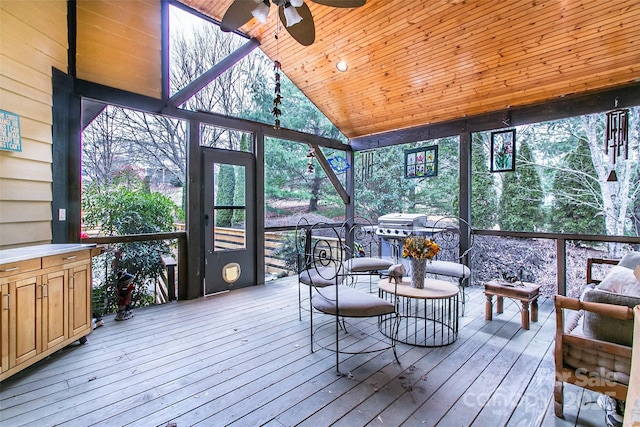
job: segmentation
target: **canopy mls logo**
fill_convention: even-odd
[[[574,374],[568,372],[556,373],[556,377],[557,381],[568,382],[571,378],[575,377],[577,380],[572,383],[575,385],[581,387],[593,388],[594,387],[611,387],[618,384],[615,380],[615,372],[606,372],[603,374],[592,372],[585,368],[577,368]]]

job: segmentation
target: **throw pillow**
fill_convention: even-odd
[[[640,252],[636,252],[632,251],[625,254],[619,262],[618,265],[624,267],[634,270],[638,265],[640,265]]]
[[[597,287],[598,289],[619,294],[640,297],[640,283],[634,275],[634,270],[618,265],[611,268],[611,269],[602,281]]]

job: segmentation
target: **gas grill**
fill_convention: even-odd
[[[427,216],[423,214],[392,213],[378,217],[378,226],[375,233],[381,238],[386,239],[391,239],[402,238],[414,234],[419,234],[429,232],[431,230],[427,228]]]

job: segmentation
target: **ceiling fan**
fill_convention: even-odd
[[[285,29],[296,41],[305,46],[311,45],[315,40],[315,26],[309,7],[301,0],[234,0],[225,13],[221,23],[221,30],[226,31],[233,31],[250,21],[253,17],[266,24],[271,4],[276,5],[280,19],[285,25]],[[367,0],[310,0],[315,3],[327,6],[341,8],[356,8],[365,4]]]

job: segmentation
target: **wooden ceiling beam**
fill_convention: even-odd
[[[257,39],[252,38],[226,57],[217,63],[170,98],[170,104],[177,107],[185,102],[210,83],[250,53],[261,44]]]
[[[640,83],[636,83],[610,90],[570,96],[554,101],[511,109],[462,119],[415,127],[376,134],[351,139],[350,144],[354,151],[364,150],[458,135],[465,132],[477,132],[493,130],[551,120],[603,112],[613,109],[617,99],[619,108],[631,107],[640,105]]]

